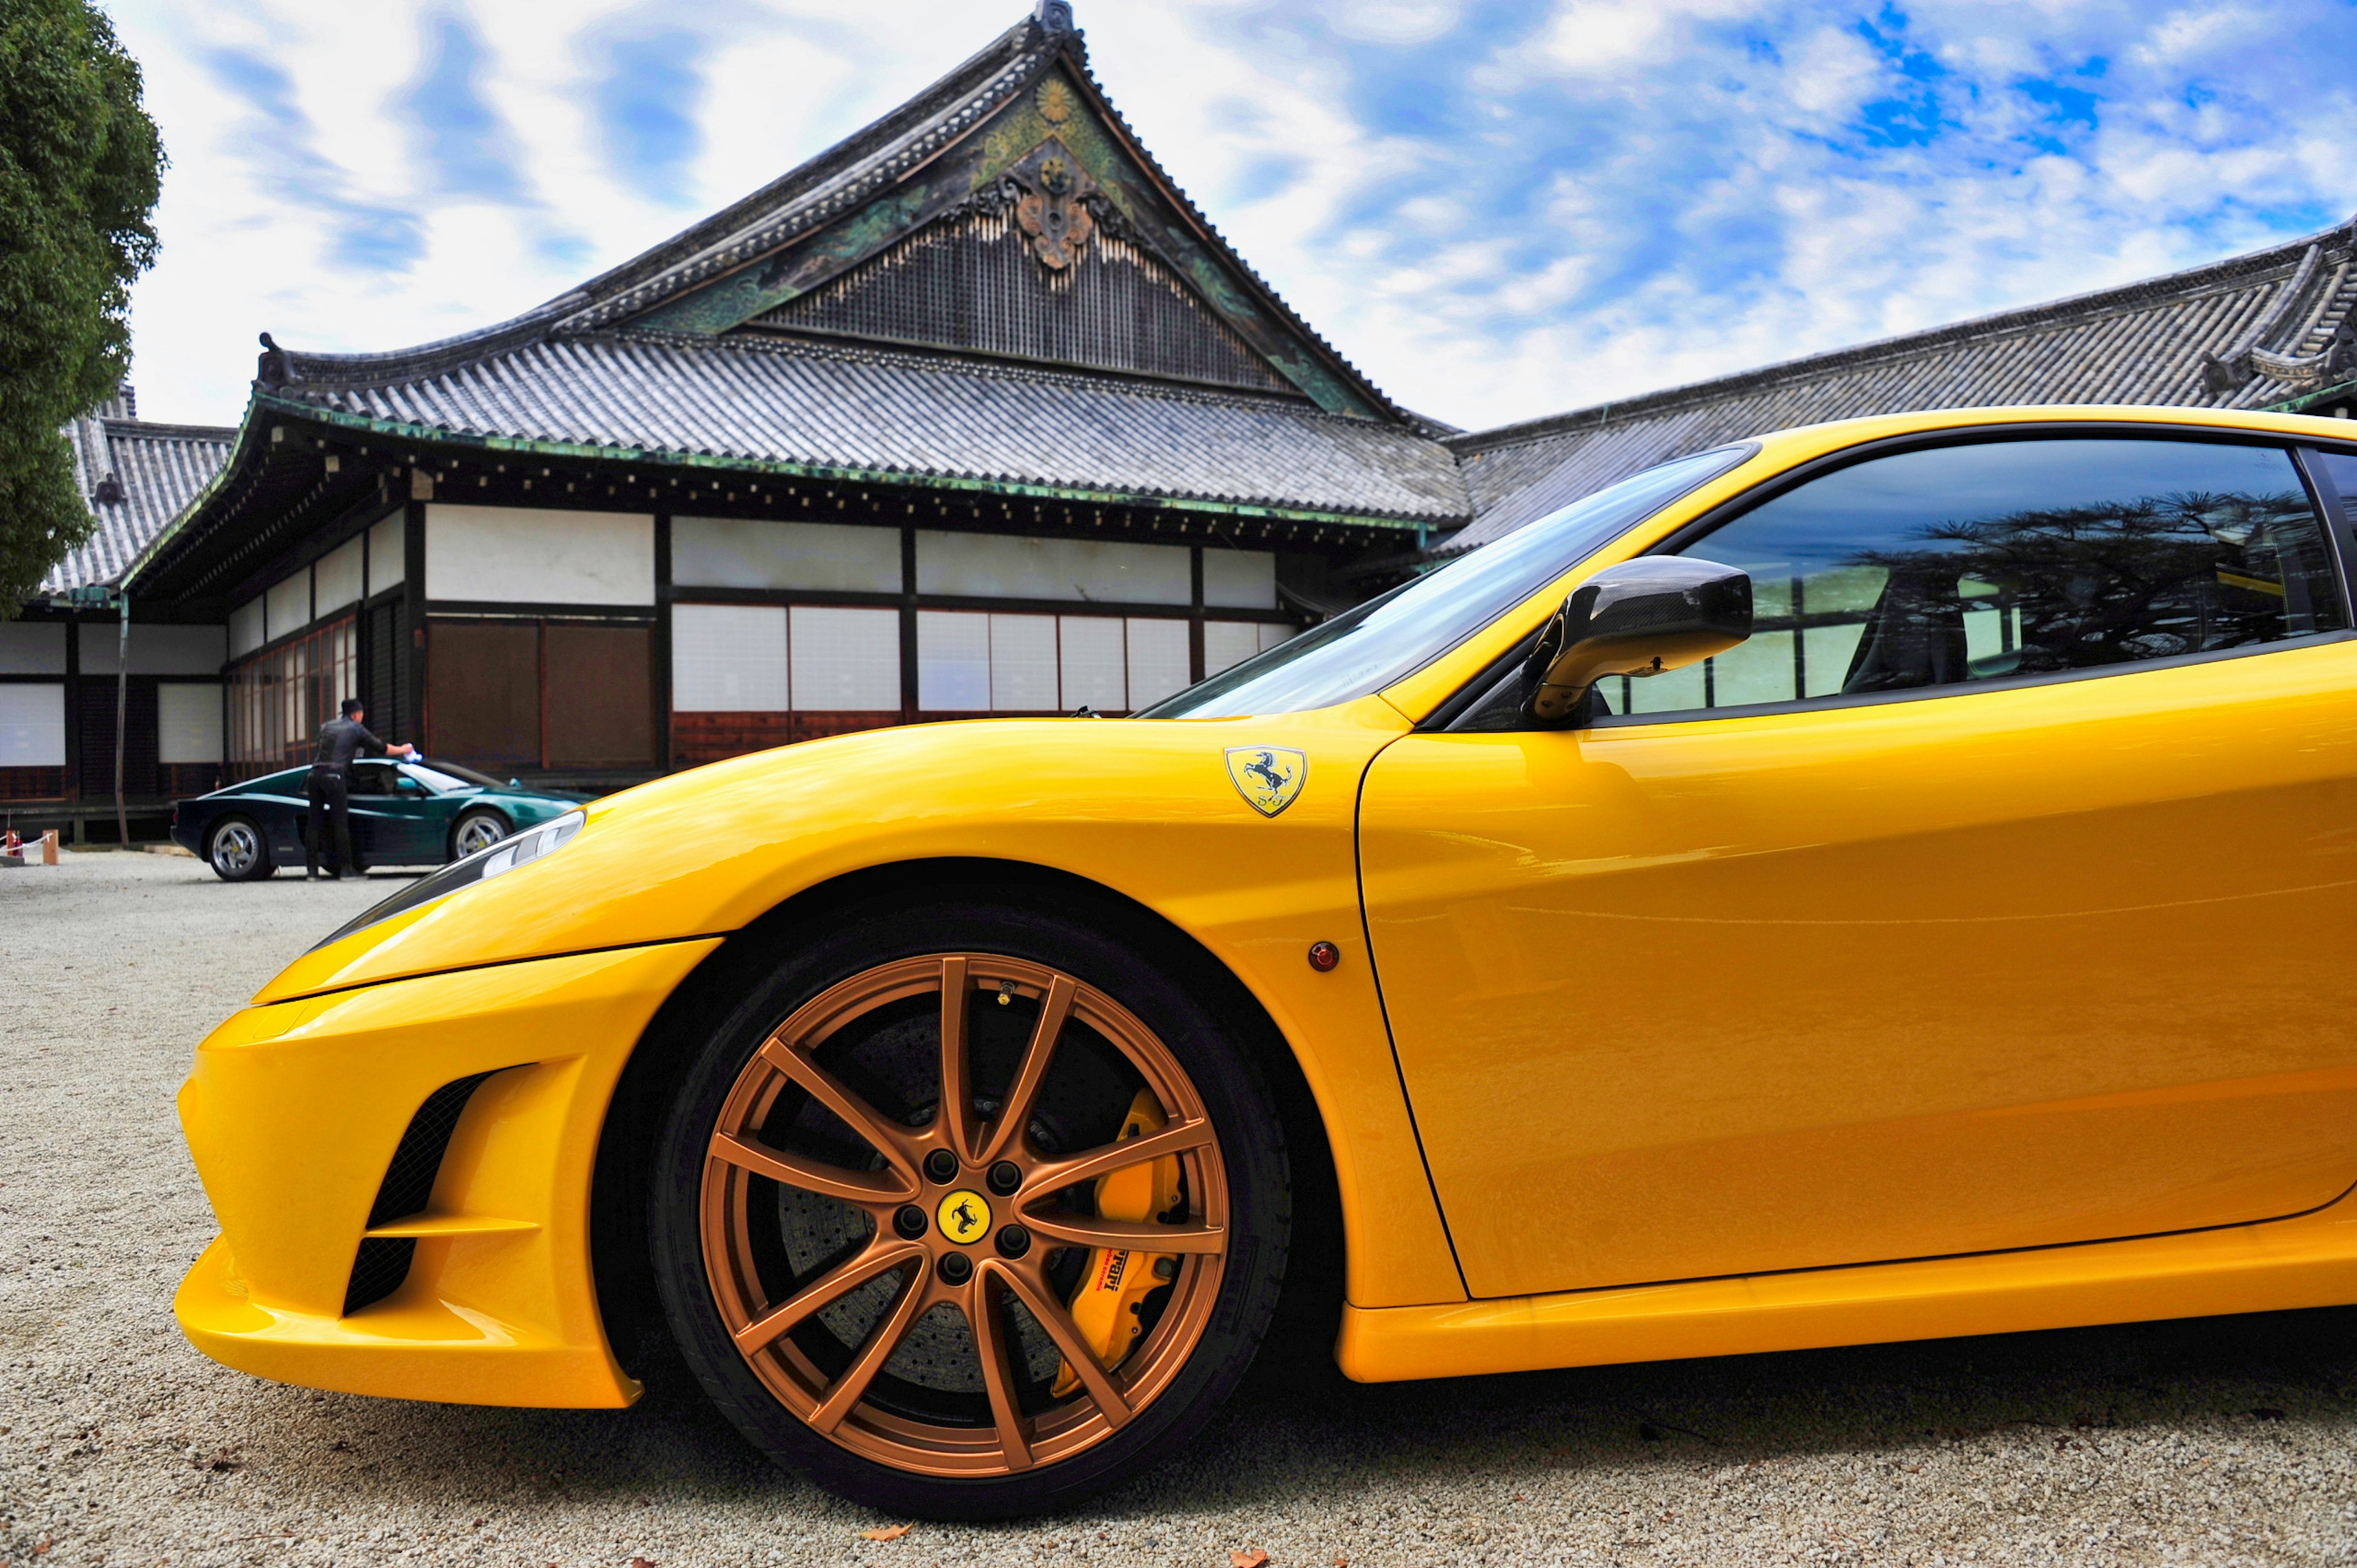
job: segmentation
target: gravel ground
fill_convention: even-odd
[[[1354,1387],[1306,1356],[1264,1370],[1191,1455],[1077,1515],[1017,1528],[923,1525],[884,1543],[861,1532],[891,1524],[769,1469],[672,1379],[627,1413],[509,1411],[386,1402],[266,1384],[214,1366],[179,1338],[168,1311],[173,1287],[213,1229],[171,1106],[194,1041],[285,961],[391,885],[221,884],[193,860],[116,852],[0,875],[0,1561],[11,1563],[380,1563],[608,1564],[1162,1563],[1226,1568],[1233,1552],[1266,1551],[1274,1566],[1462,1563],[2300,1563],[2357,1561],[2357,1312],[2337,1310],[1404,1386]]]

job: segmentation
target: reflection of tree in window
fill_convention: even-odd
[[[1992,519],[1951,521],[1922,531],[1923,549],[1860,551],[1852,562],[1888,574],[1841,690],[1867,692],[2098,667],[2266,642],[2339,625],[2314,520],[2302,495],[2192,494],[2146,498],[2123,505],[2023,511]]]
[[[1744,569],[1754,577],[1755,635],[1706,665],[1652,680],[1610,682],[1605,695],[1620,714],[1721,708],[2076,671],[2256,645],[2347,624],[2320,530],[2289,456],[2276,447],[2162,439],[2074,437],[1958,444],[1879,456],[1837,469],[1765,501],[1682,552]]]

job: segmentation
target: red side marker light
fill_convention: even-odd
[[[1308,958],[1312,968],[1321,972],[1330,972],[1338,966],[1341,959],[1340,950],[1333,942],[1321,940],[1312,944],[1308,950]]]

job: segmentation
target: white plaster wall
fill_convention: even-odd
[[[362,540],[356,536],[315,564],[314,616],[321,618],[360,600],[364,595]]]
[[[130,628],[130,673],[216,675],[228,656],[227,628],[218,626],[151,625],[135,622]],[[81,669],[85,675],[112,675],[116,671],[120,628],[117,625],[91,622],[80,625]]]
[[[427,507],[425,589],[428,600],[642,606],[654,603],[653,519],[649,515],[436,503]]]
[[[264,596],[267,639],[275,639],[303,628],[310,620],[311,581],[309,570],[306,569],[269,588]]]
[[[63,673],[66,668],[66,626],[56,623],[31,623],[20,622],[0,622],[0,674]]]
[[[1276,609],[1275,558],[1273,553],[1205,547],[1203,553],[1204,600],[1207,606],[1237,608]]]
[[[791,522],[675,516],[672,524],[672,580],[676,585],[895,593],[902,589],[901,537],[899,528],[828,523]]]
[[[265,607],[262,599],[257,598],[233,609],[229,621],[229,641],[231,657],[240,657],[259,648],[267,640]]]
[[[1191,559],[1188,547],[1082,540],[1052,540],[923,531],[916,538],[920,593],[960,596],[1184,606],[1192,603]]]
[[[371,596],[403,582],[405,566],[405,516],[399,511],[371,527],[369,533],[368,582],[367,593]]]

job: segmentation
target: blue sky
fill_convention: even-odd
[[[2165,4],[2013,0],[1872,5],[1725,0],[1164,0],[1153,5],[1077,0],[1099,79],[1173,174],[1279,292],[1396,399],[1469,427],[1516,420],[2182,267],[2345,221],[2357,210],[2357,0]],[[258,330],[299,348],[386,349],[462,331],[524,310],[754,188],[909,96],[1023,14],[1021,0],[544,4],[522,0],[392,0],[364,7],[297,0],[112,0],[120,30],[144,65],[168,149],[161,264],[135,295],[135,379],[148,416],[229,423],[242,406]]]

